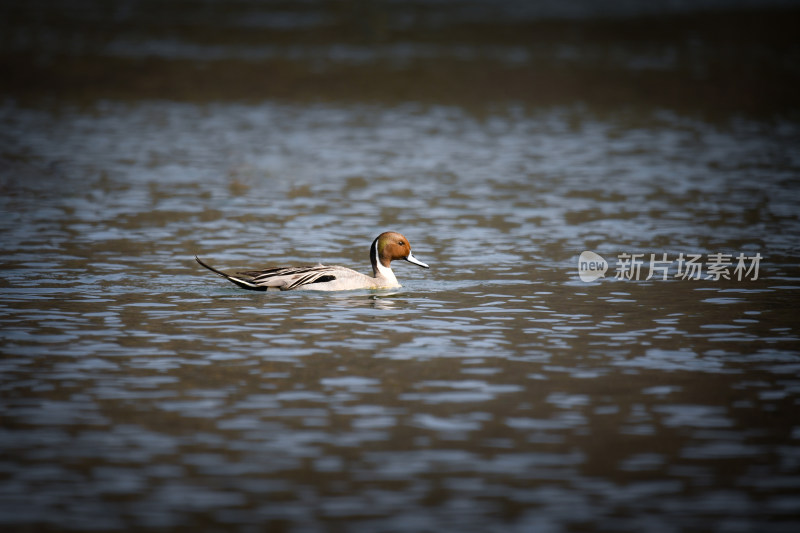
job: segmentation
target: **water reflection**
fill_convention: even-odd
[[[794,415],[800,391],[800,343],[797,330],[798,126],[796,119],[735,114],[716,122],[643,101],[612,111],[592,100],[554,104],[502,98],[479,110],[449,100],[336,98],[324,100],[142,99],[56,100],[45,106],[6,97],[0,106],[0,451],[0,523],[13,529],[206,529],[462,531],[683,531],[716,530],[793,531],[798,527],[800,434]],[[192,258],[198,252],[231,267],[328,261],[368,272],[367,246],[386,227],[404,231],[433,268],[425,273],[398,265],[402,289],[329,294],[248,292],[204,275]],[[622,253],[762,254],[758,280],[617,279],[613,262],[606,278],[586,284],[578,278],[577,257],[587,249],[611,259]],[[424,44],[331,48],[323,43],[302,43],[297,65],[328,50],[325,68],[352,61],[384,64],[386,53],[417,64],[433,53],[460,80],[451,62],[520,61],[529,66],[551,52],[526,45],[522,55],[512,43],[494,47]],[[592,56],[585,41],[557,43],[559,61],[615,60],[629,71],[679,71],[682,55],[659,46]],[[175,35],[178,50],[191,60],[216,49],[226,57],[273,49],[274,43],[184,45],[192,35]],[[253,18],[252,26],[321,28],[333,20],[313,7],[271,22]],[[173,41],[134,34],[103,41],[132,55],[150,54]],[[221,25],[244,26],[238,2]],[[469,8],[442,28],[476,16]],[[15,31],[13,46],[27,47]]]

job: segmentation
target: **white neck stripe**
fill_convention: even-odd
[[[378,252],[378,239],[376,239],[374,243],[373,251],[372,255],[374,258],[374,263],[373,267],[376,271],[376,275],[379,275],[390,280],[395,280],[396,284],[396,278],[391,268],[386,266],[382,265]]]

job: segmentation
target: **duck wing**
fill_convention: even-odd
[[[284,267],[277,267],[254,271],[243,271],[232,274],[225,273],[203,262],[199,257],[195,256],[196,261],[202,266],[242,288],[252,290],[265,291],[269,289],[291,290],[304,285],[336,280],[335,269],[320,264],[312,266]]]
[[[335,280],[336,276],[333,270],[329,267],[320,264],[313,266],[283,267],[271,268],[259,271],[254,271],[240,272],[239,274],[253,277],[251,282],[258,286],[269,287],[277,287],[283,290],[291,290],[304,285],[327,282]]]

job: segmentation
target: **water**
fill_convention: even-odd
[[[800,524],[800,335],[798,331],[800,163],[800,123],[793,114],[730,112],[727,101],[700,115],[646,99],[619,106],[591,100],[533,103],[494,96],[486,106],[425,96],[376,100],[369,89],[347,98],[160,98],[111,95],[9,96],[0,105],[0,524],[11,530],[475,531],[795,531]],[[404,233],[428,270],[397,263],[400,290],[332,293],[244,291],[196,265],[194,253],[222,269],[324,261],[369,272],[368,246],[379,232],[391,229]],[[730,255],[729,279],[682,279],[677,258],[700,254],[704,271],[717,253]],[[579,279],[578,256],[592,250],[609,262],[605,277],[588,283]],[[623,254],[644,254],[639,278],[621,276]],[[666,253],[670,268],[648,280],[650,255]],[[734,270],[739,254],[762,261],[739,281]],[[279,19],[298,29],[327,18],[313,13]]]

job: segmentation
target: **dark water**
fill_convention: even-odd
[[[5,530],[534,531],[796,531],[800,524],[800,339],[797,314],[800,284],[800,120],[794,100],[800,46],[786,29],[798,15],[793,9],[695,12],[683,7],[642,12],[623,1],[609,20],[576,2],[571,13],[489,9],[481,2],[360,5],[259,3],[142,5],[85,3],[8,4],[2,57],[13,78],[4,80],[0,122],[0,523]],[[224,268],[324,261],[369,271],[368,243],[388,228],[404,233],[429,271],[403,263],[394,268],[403,288],[391,291],[255,293],[238,289],[197,266],[194,253]],[[580,281],[578,257],[592,250],[609,263],[604,279]],[[682,276],[689,256],[699,256],[702,280]],[[625,254],[642,254],[639,276],[623,270]],[[651,256],[666,261],[667,270],[650,270]],[[721,258],[724,276],[711,275]]]

